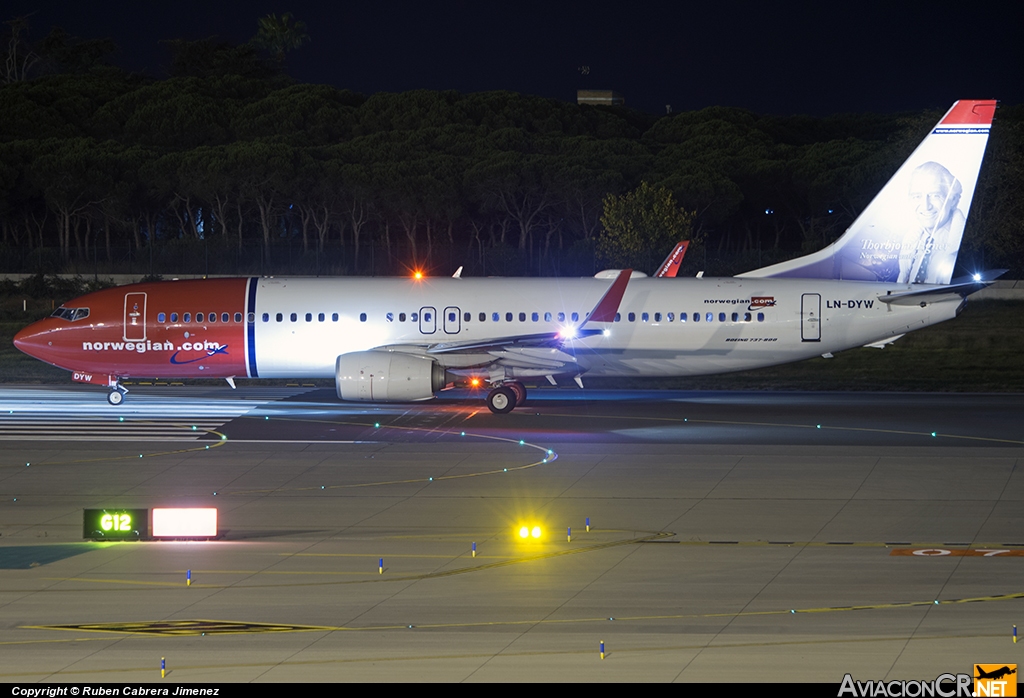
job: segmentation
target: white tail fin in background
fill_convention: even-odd
[[[911,283],[946,284],[950,282],[988,138],[996,104],[995,100],[963,100],[956,102],[841,238],[824,249],[809,255],[738,275],[744,277],[816,278]]]

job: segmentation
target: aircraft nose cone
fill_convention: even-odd
[[[25,353],[36,358],[40,358],[48,346],[48,339],[49,329],[44,321],[35,323],[19,331],[15,336],[13,342],[16,348]]]

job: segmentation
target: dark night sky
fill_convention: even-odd
[[[305,23],[312,41],[289,56],[288,72],[299,81],[325,83],[366,93],[415,89],[453,89],[463,92],[503,89],[572,101],[578,88],[614,89],[624,94],[630,107],[661,114],[668,103],[677,111],[721,104],[780,114],[904,110],[947,107],[958,98],[997,98],[1007,104],[1024,103],[1024,36],[1020,11],[993,9],[1018,3],[947,2],[763,3],[726,1],[605,3],[599,2],[403,2],[380,0],[368,3],[292,1],[208,2],[56,2],[7,0],[4,19],[32,12],[33,34],[38,39],[56,24],[80,38],[113,38],[121,48],[117,63],[161,77],[167,56],[160,39],[220,37],[240,44],[254,35],[258,16],[289,11]],[[582,65],[590,66],[589,76],[578,72]]]

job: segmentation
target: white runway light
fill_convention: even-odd
[[[217,508],[153,508],[152,513],[152,538],[213,538],[217,536]]]

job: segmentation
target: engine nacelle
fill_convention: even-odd
[[[353,401],[396,402],[425,400],[434,397],[434,393],[445,386],[445,370],[430,359],[400,352],[364,351],[339,355],[336,362],[336,388],[339,399]]]

